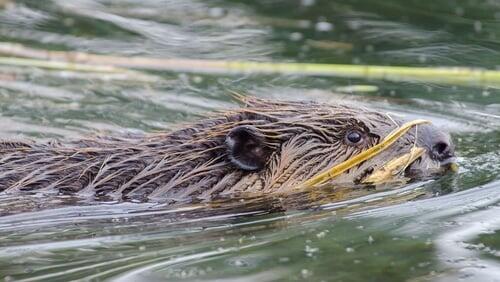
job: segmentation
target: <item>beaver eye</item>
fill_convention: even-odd
[[[351,144],[357,144],[361,142],[363,138],[362,134],[358,131],[355,130],[348,132],[346,136],[346,140]]]

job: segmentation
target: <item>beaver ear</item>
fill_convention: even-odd
[[[269,149],[265,144],[265,137],[255,128],[251,126],[239,126],[232,129],[226,136],[225,143],[230,161],[240,169],[248,171],[254,171],[262,169],[265,165],[270,154]]]

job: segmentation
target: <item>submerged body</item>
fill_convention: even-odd
[[[274,101],[246,98],[242,108],[216,114],[206,119],[172,132],[144,135],[133,135],[117,137],[101,137],[64,143],[54,142],[46,144],[31,142],[0,142],[0,190],[4,193],[22,193],[26,191],[56,192],[66,194],[73,194],[94,199],[102,197],[120,200],[134,199],[160,201],[184,201],[192,199],[210,200],[223,195],[247,193],[253,195],[284,193],[300,188],[302,184],[316,175],[378,144],[392,131],[400,127],[403,121],[396,120],[383,113],[345,105],[336,105],[311,102],[296,102]],[[419,125],[408,132],[385,151],[349,169],[331,180],[330,184],[349,185],[363,183],[376,171],[380,171],[388,161],[397,159],[417,146],[422,149],[421,154],[403,167],[399,174],[403,177],[426,176],[442,170],[453,159],[453,146],[448,135],[429,125]]]

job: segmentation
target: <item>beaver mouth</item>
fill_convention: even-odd
[[[381,167],[362,179],[361,183],[366,184],[377,185],[385,183],[398,182],[405,182],[416,179],[421,179],[434,176],[441,175],[449,171],[455,172],[459,169],[456,163],[456,158],[449,158],[443,161],[439,161],[425,162],[425,154],[427,154],[427,150],[423,148],[415,147],[407,153],[393,159],[387,162]]]
[[[413,147],[409,152],[386,162],[386,163],[366,177],[362,181],[363,184],[371,184],[375,185],[389,182],[393,182],[395,180],[399,180],[399,181],[407,179],[409,175],[422,159],[422,156],[426,153],[426,149],[418,147]]]
[[[442,175],[448,172],[458,172],[457,157],[453,157],[442,161],[435,161],[433,166],[426,165],[424,166],[422,165],[423,161],[422,158],[419,158],[406,168],[403,175],[407,178],[412,179],[424,178],[429,177]]]

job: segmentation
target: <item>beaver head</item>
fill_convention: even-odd
[[[215,114],[201,121],[168,133],[91,138],[62,144],[58,143],[42,144],[26,142],[19,143],[0,143],[0,191],[43,190],[54,189],[63,193],[77,193],[81,195],[110,196],[121,199],[135,198],[181,200],[196,198],[210,199],[222,194],[235,193],[263,194],[288,192],[301,187],[309,180],[337,165],[347,163],[354,157],[381,143],[388,135],[405,123],[381,112],[339,104],[335,105],[312,102],[291,102],[246,98],[242,108]],[[351,185],[361,183],[376,183],[403,177],[410,178],[428,176],[439,172],[454,159],[454,149],[449,136],[428,124],[420,124],[413,127],[382,152],[345,169],[327,181],[328,185]],[[401,163],[389,170],[390,177],[381,177],[393,162]],[[412,153],[414,148],[420,148],[420,152]]]

